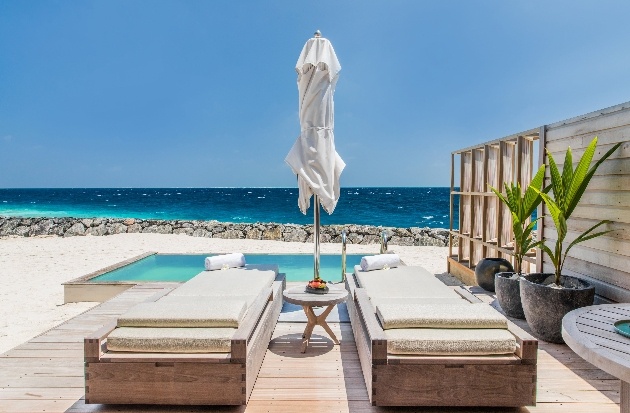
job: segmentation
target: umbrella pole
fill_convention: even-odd
[[[318,195],[314,195],[314,279],[319,281],[320,277],[320,208],[319,199]]]

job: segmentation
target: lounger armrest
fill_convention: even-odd
[[[514,336],[517,342],[517,348],[514,354],[518,357],[526,364],[537,364],[537,360],[538,340],[512,322],[508,320],[508,329]]]
[[[286,274],[284,273],[279,273],[276,275],[275,282],[280,282],[281,286],[281,291],[284,291],[286,288]]]
[[[346,277],[345,282],[346,289],[349,293],[349,299],[354,299],[355,295],[355,290],[360,287],[358,287],[358,285],[355,274],[353,273],[346,273]]]
[[[370,301],[366,291],[362,288],[355,288],[355,301],[357,305],[358,312],[366,331],[371,348],[372,362],[374,364],[387,364],[387,340],[383,330],[376,317],[375,311]]]
[[[231,363],[245,363],[247,355],[247,350],[249,342],[254,332],[270,301],[282,300],[282,292],[286,283],[284,274],[278,274],[272,286],[259,294],[248,310],[246,315],[233,336],[231,342]]]
[[[84,338],[84,356],[85,362],[94,362],[99,360],[102,353],[101,350],[103,341],[107,335],[116,328],[117,322],[118,320],[114,319],[109,321],[102,327],[93,333],[88,335]]]

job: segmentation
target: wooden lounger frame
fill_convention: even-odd
[[[375,406],[530,406],[536,405],[537,353],[538,341],[509,321],[509,331],[516,337],[517,348],[514,354],[502,356],[398,356],[387,353],[387,340],[365,289],[359,288],[354,274],[347,274],[346,287],[350,293],[347,305],[361,365],[370,401]],[[476,297],[462,287],[454,287],[455,291],[470,302],[481,302]]]
[[[282,293],[286,285],[284,274],[280,274],[269,288],[262,292],[252,304],[232,339],[230,353],[138,353],[106,352],[106,337],[116,326],[115,320],[84,339],[85,363],[85,403],[122,404],[211,405],[246,405],[250,396],[282,307]],[[162,294],[153,297],[149,301],[156,301]]]

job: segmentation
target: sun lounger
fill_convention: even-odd
[[[131,308],[128,312],[85,339],[85,402],[111,404],[221,405],[244,405],[248,401],[282,307],[282,292],[285,287],[284,274],[278,274],[277,266],[254,266],[202,272],[166,295],[157,294],[147,301]]]
[[[347,304],[363,373],[371,403],[380,406],[520,406],[536,405],[536,385],[537,340],[521,330],[492,308],[461,287],[449,287],[421,267],[403,267],[366,272],[356,265],[353,274],[347,275],[346,286],[351,293]]]

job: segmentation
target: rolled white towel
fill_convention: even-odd
[[[360,264],[361,269],[364,271],[381,270],[383,269],[394,268],[400,265],[400,257],[396,254],[379,254],[381,255],[368,256],[362,257]]]
[[[224,268],[228,268],[241,267],[245,266],[245,256],[241,253],[233,253],[227,254],[214,256],[205,258],[205,266],[206,270],[219,270]]]

